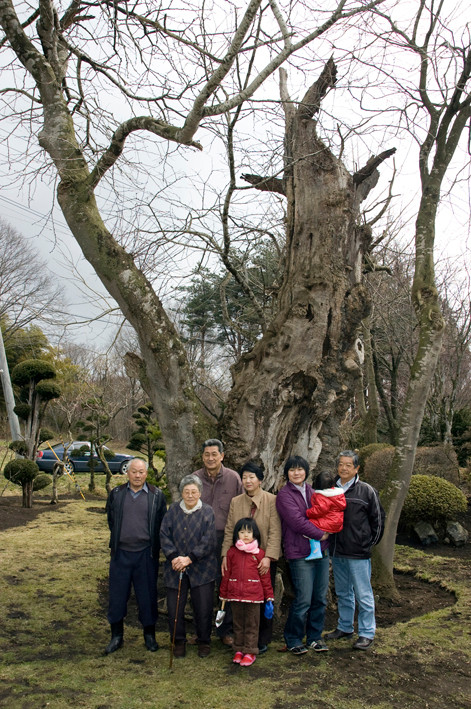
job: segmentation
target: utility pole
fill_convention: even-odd
[[[0,327],[0,373],[4,395],[5,402],[10,428],[12,440],[18,440],[22,439],[19,422],[18,418],[14,411],[15,403],[14,397],[5,350],[4,346],[2,333]]]

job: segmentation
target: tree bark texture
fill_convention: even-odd
[[[368,395],[368,406],[363,417],[363,423],[364,441],[365,445],[371,444],[377,442],[377,425],[379,417],[378,394],[376,386],[371,337],[370,316],[362,322],[362,333],[364,349],[364,374]]]
[[[436,213],[439,201],[439,187],[443,176],[435,173],[430,179],[420,204],[416,225],[416,257],[413,287],[413,300],[419,323],[419,340],[418,347],[412,368],[405,401],[402,410],[395,453],[391,470],[381,496],[382,503],[386,511],[386,523],[383,538],[374,553],[375,562],[373,571],[375,587],[383,596],[394,598],[397,594],[393,579],[393,566],[396,532],[403,504],[408,491],[415,459],[416,450],[426,403],[441,349],[444,330],[444,323],[435,282],[433,259]]]
[[[359,371],[354,345],[358,328],[368,309],[366,292],[361,284],[361,262],[369,234],[357,226],[358,206],[377,178],[376,162],[354,179],[317,136],[314,116],[326,91],[335,84],[335,66],[330,60],[318,81],[312,86],[297,109],[286,99],[286,152],[284,182],[288,202],[286,272],[279,296],[279,312],[260,343],[234,367],[234,382],[223,423],[223,435],[229,447],[228,459],[234,466],[250,457],[261,457],[267,469],[267,486],[276,485],[283,461],[288,454],[298,452],[315,464],[322,447],[323,463],[331,463],[337,452],[337,430]],[[84,255],[135,330],[142,358],[131,357],[133,366],[154,407],[166,444],[168,481],[173,494],[182,475],[189,470],[199,443],[211,432],[193,391],[186,354],[181,340],[145,275],[107,229],[97,207],[94,191],[105,172],[111,168],[122,153],[127,136],[134,130],[146,130],[164,139],[201,148],[192,138],[203,118],[239,106],[296,47],[288,44],[246,90],[218,107],[205,106],[233,64],[261,2],[251,0],[235,34],[228,53],[201,90],[181,129],[150,117],[132,117],[116,128],[108,147],[90,168],[77,139],[63,84],[70,53],[62,31],[71,18],[63,17],[62,29],[52,2],[41,2],[38,29],[42,50],[25,34],[10,0],[0,0],[0,18],[8,42],[37,86],[44,119],[38,142],[52,159],[58,174],[58,201],[67,222]],[[311,36],[315,38],[340,17],[341,7]]]
[[[233,385],[224,415],[223,434],[231,464],[238,465],[250,458],[261,460],[265,468],[265,486],[271,488],[277,486],[285,459],[292,454],[303,455],[314,467],[322,450],[322,465],[332,464],[338,452],[337,426],[346,411],[355,382],[360,373],[355,347],[359,327],[369,308],[367,293],[361,282],[361,264],[369,236],[358,224],[359,201],[352,176],[317,136],[314,117],[327,82],[332,86],[335,80],[335,69],[331,63],[308,92],[297,109],[286,100],[285,174],[284,181],[287,198],[287,220],[286,269],[278,300],[278,313],[261,340],[233,368]]]

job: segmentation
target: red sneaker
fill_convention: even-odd
[[[246,667],[250,666],[254,663],[256,659],[256,655],[250,654],[245,654],[241,660],[240,661],[240,665]]]
[[[235,663],[239,664],[243,658],[244,656],[242,652],[238,651],[239,652],[236,652],[233,658],[233,663]]]

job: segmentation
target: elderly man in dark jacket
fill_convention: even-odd
[[[374,596],[371,584],[371,548],[380,541],[384,530],[385,513],[380,503],[378,493],[373,487],[359,479],[359,459],[354,451],[344,451],[338,456],[336,485],[342,488],[345,494],[347,504],[344,514],[344,522],[342,531],[331,535],[329,539],[339,616],[337,629],[325,636],[328,641],[353,637],[355,606],[358,605],[358,638],[352,647],[358,650],[366,650],[372,645],[375,634],[375,609]]]
[[[111,555],[109,581],[109,602],[108,619],[111,626],[111,640],[105,650],[105,654],[113,653],[123,645],[123,620],[127,612],[127,605],[132,583],[139,608],[139,619],[144,628],[144,639],[147,650],[154,652],[159,649],[155,637],[155,626],[157,618],[157,577],[160,548],[160,527],[167,508],[163,492],[152,485],[146,483],[147,466],[144,460],[136,458],[131,461],[127,472],[128,482],[113,489],[110,493],[106,506],[109,527],[111,532],[110,543]]]

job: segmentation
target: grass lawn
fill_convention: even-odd
[[[276,652],[277,643],[249,669],[232,666],[230,654],[215,640],[210,658],[198,659],[195,647],[188,647],[187,658],[173,661],[173,669],[169,670],[169,640],[163,619],[156,636],[161,648],[156,654],[145,651],[140,627],[126,625],[124,648],[108,657],[101,655],[110,635],[103,607],[102,589],[108,566],[108,532],[104,514],[105,494],[102,488],[92,499],[87,492],[87,476],[79,476],[86,500],[74,496],[74,487],[68,479],[61,479],[62,495],[69,497],[56,506],[49,506],[43,498],[41,512],[24,525],[0,531],[0,706],[15,709],[83,707],[90,709],[129,709],[150,707],[166,709],[170,707],[256,709],[361,709],[414,708],[471,709],[470,690],[471,643],[470,626],[471,613],[470,560],[434,556],[402,547],[398,548],[397,566],[443,584],[457,595],[456,605],[379,630],[374,647],[366,653],[354,652],[346,641],[331,644],[330,652],[296,657]],[[5,494],[19,494],[12,486]],[[97,475],[98,486],[105,477]]]

